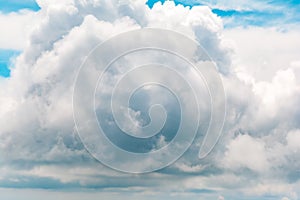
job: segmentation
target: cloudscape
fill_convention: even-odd
[[[0,1],[0,200],[40,199],[49,200],[81,199],[126,200],[174,199],[179,200],[249,200],[297,200],[300,196],[300,6],[299,1],[219,0],[212,1],[200,0],[176,0],[172,1],[144,0],[44,0]],[[126,46],[136,50],[139,44],[167,48],[170,52],[161,49],[147,48],[127,54],[111,63],[111,59]],[[111,133],[104,137],[100,136],[89,117],[95,115],[102,131]],[[97,66],[110,63],[110,68],[104,70],[100,79]],[[187,60],[200,67],[203,80],[198,75],[198,71],[189,67]],[[118,146],[122,151],[115,152],[109,145]],[[156,81],[157,85],[140,84],[145,82],[150,83]],[[185,58],[178,56],[175,52],[180,52]],[[215,70],[210,71],[207,66],[211,66]],[[97,83],[96,89],[90,86]]]

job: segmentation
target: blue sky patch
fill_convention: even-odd
[[[0,0],[0,12],[4,13],[15,12],[16,12],[23,9],[27,9],[31,10],[36,11],[40,10],[40,8],[36,2],[37,1],[31,0]]]
[[[205,0],[174,0],[176,5],[180,4],[181,5],[191,7],[198,5],[207,5],[211,7],[213,13],[224,19],[225,28],[229,28],[234,27],[241,26],[245,27],[250,26],[274,26],[292,24],[298,24],[300,21],[300,0],[277,0],[261,2],[259,5],[257,0],[249,1],[249,6],[245,5],[241,6],[238,10],[233,6],[239,7],[233,4],[232,3],[232,7],[223,8],[224,1],[217,2],[215,1],[213,2]],[[148,0],[147,4],[151,9],[155,3],[158,2],[164,3],[166,0]]]
[[[191,7],[198,5],[204,5],[198,1],[194,0],[174,0],[174,1],[176,5],[181,5]],[[148,0],[147,3],[147,5],[151,8],[153,7],[155,3],[159,2],[163,3],[167,0]]]
[[[5,77],[9,77],[10,75],[10,69],[8,68],[6,63],[5,62],[1,62],[0,60],[0,76]]]
[[[5,77],[9,77],[10,75],[11,62],[13,58],[14,58],[20,54],[20,51],[12,50],[0,49],[0,76]]]

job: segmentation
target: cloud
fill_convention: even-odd
[[[299,110],[296,102],[299,101],[299,88],[298,77],[299,77],[297,40],[293,37],[294,33],[299,32],[298,28],[291,29],[285,32],[271,28],[262,29],[254,27],[245,29],[237,28],[224,31],[225,38],[234,40],[234,45],[235,53],[233,57],[233,70],[236,77],[225,78],[224,83],[227,96],[227,120],[222,141],[215,153],[215,157],[216,165],[223,169],[228,173],[234,174],[236,184],[226,183],[222,183],[223,187],[235,188],[235,191],[242,187],[242,191],[248,195],[253,195],[257,194],[259,196],[271,194],[278,196],[287,194],[291,195],[298,192],[299,176],[295,166],[299,166],[297,153],[298,149],[296,143],[298,135],[299,125]],[[260,187],[256,186],[258,182],[264,182]],[[223,180],[224,179],[221,175],[217,180]],[[263,35],[269,35],[268,39],[264,38]],[[245,177],[247,181],[240,178]],[[294,145],[291,140],[295,141]]]
[[[266,151],[264,144],[260,141],[250,137],[251,136],[245,135],[240,135],[229,144],[227,148],[228,150],[225,154],[224,162],[224,166],[230,169],[234,170],[236,169],[245,167],[250,169],[251,170],[260,172],[264,172],[268,170],[270,166],[267,164],[269,164],[267,160]]]
[[[202,199],[217,199],[220,193],[230,196],[240,191],[244,195],[261,197],[265,195],[276,195],[277,199],[283,196],[295,196],[299,182],[299,150],[298,146],[299,134],[299,56],[298,29],[283,32],[275,29],[262,29],[256,28],[223,30],[222,20],[212,13],[208,7],[196,6],[191,9],[180,6],[175,7],[174,2],[167,2],[162,5],[158,3],[150,10],[143,1],[130,1],[130,4],[120,4],[116,1],[103,0],[87,1],[47,1],[38,1],[41,11],[27,16],[39,16],[29,37],[22,42],[8,45],[4,41],[0,43],[10,48],[24,49],[23,53],[18,57],[9,79],[0,80],[0,183],[1,187],[48,188],[96,188],[102,191],[123,192],[127,190],[138,191],[151,200],[151,194],[163,196],[166,191],[183,199],[190,195],[192,199],[199,199],[197,192],[203,193]],[[72,101],[73,83],[80,65],[88,53],[97,44],[122,32],[148,26],[175,30],[199,41],[216,62],[224,83],[227,97],[227,121],[222,139],[212,154],[203,161],[197,158],[201,139],[201,135],[187,153],[172,166],[152,174],[141,176],[119,173],[109,169],[96,162],[85,149],[76,132],[73,120]],[[139,123],[146,119],[138,112],[132,111]],[[165,145],[166,137],[160,137],[155,146]],[[19,20],[16,14],[11,14],[11,20]],[[30,21],[31,17],[24,17],[25,22]],[[111,80],[117,77],[118,73],[112,75]],[[232,45],[237,52],[231,50]],[[140,163],[145,166],[150,163]]]
[[[34,24],[36,24],[38,20],[38,14],[32,11],[25,10],[21,10],[21,11],[4,14],[0,12],[0,24],[1,28],[0,47],[2,49],[6,49],[23,50],[27,44],[29,35],[31,31],[34,27]]]
[[[225,198],[224,197],[220,195],[218,198],[218,200],[225,200]]]
[[[298,58],[299,52],[297,36],[300,30],[298,26],[282,29],[279,27],[263,28],[257,27],[245,28],[225,29],[223,33],[225,38],[235,42],[235,59],[233,60],[237,75],[240,76],[244,75],[255,79],[255,81],[270,81],[275,75],[277,71],[289,68],[292,62],[299,60]],[[280,55],[280,57],[274,58],[274,55]],[[269,35],[266,39],[264,35]],[[248,40],[254,41],[252,43]]]
[[[4,89],[0,92],[1,106],[0,121],[1,154],[2,168],[8,168],[8,172],[2,172],[2,185],[11,177],[22,182],[24,176],[30,181],[20,185],[24,187],[36,187],[35,180],[51,179],[61,187],[60,183],[65,184],[67,179],[77,183],[81,177],[73,174],[72,169],[94,163],[94,159],[88,154],[76,133],[73,118],[72,104],[71,103],[74,80],[80,64],[91,49],[96,45],[112,36],[122,32],[148,26],[152,27],[167,28],[183,33],[198,41],[206,47],[211,56],[220,64],[219,69],[224,73],[228,73],[230,61],[228,49],[221,44],[220,32],[222,25],[221,20],[211,13],[207,7],[197,7],[190,9],[181,6],[175,7],[174,2],[168,2],[163,5],[157,5],[151,10],[142,2],[133,1],[131,5],[119,5],[117,1],[61,1],[57,4],[50,1],[39,2],[41,9],[37,14],[40,18],[37,22],[28,40],[28,45],[17,59],[10,78],[0,83]],[[99,180],[90,179],[79,183],[83,187],[93,187],[93,185],[100,185],[103,180],[99,177]],[[70,166],[70,170],[59,176],[51,172],[62,169],[66,165]],[[155,145],[164,145],[161,136]],[[175,19],[177,15],[182,15],[182,20]],[[45,170],[41,173],[36,169]],[[110,186],[118,183],[119,179]],[[42,182],[47,186],[47,181]],[[51,169],[46,166],[53,166]],[[6,119],[11,119],[8,123]]]

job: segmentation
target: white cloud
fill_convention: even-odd
[[[225,152],[225,156],[223,162],[224,162],[224,166],[228,168],[229,169],[235,170],[241,168],[248,168],[254,171],[260,172],[264,172],[268,170],[270,167],[267,158],[265,146],[263,142],[257,139],[252,138],[248,135],[239,135],[239,136],[230,142],[227,147],[228,150]]]
[[[225,198],[224,197],[220,195],[218,198],[218,200],[225,200]]]
[[[207,50],[210,55],[220,64],[220,72],[231,72],[223,77],[228,100],[228,121],[223,139],[213,154],[206,160],[199,161],[196,156],[199,150],[197,144],[175,165],[162,172],[151,175],[142,192],[161,190],[169,191],[200,190],[211,189],[217,191],[241,191],[247,195],[259,195],[272,194],[286,196],[296,191],[299,154],[299,86],[299,29],[282,32],[275,29],[229,29],[223,34],[221,19],[212,14],[208,7],[195,7],[190,10],[181,6],[175,7],[173,2],[167,2],[163,5],[158,4],[151,10],[145,6],[143,1],[132,1],[130,6],[118,7],[117,1],[49,1],[39,1],[42,10],[35,14],[28,12],[10,15],[10,19],[0,15],[0,22],[12,24],[11,31],[20,30],[30,21],[35,27],[30,37],[14,35],[13,38],[24,38],[14,40],[8,29],[3,35],[0,47],[22,49],[28,43],[23,54],[15,61],[16,68],[12,70],[12,77],[6,80],[1,80],[0,101],[0,147],[1,163],[5,163],[0,174],[0,182],[5,182],[12,177],[49,178],[65,183],[80,182],[82,188],[97,185],[105,187],[118,183],[126,188],[131,184],[136,187],[145,184],[143,178],[120,174],[95,164],[80,142],[75,133],[72,112],[72,86],[77,69],[87,54],[96,44],[121,32],[147,26],[165,28],[178,31],[198,40]],[[231,61],[231,51],[227,45],[230,38],[235,42],[236,56]],[[166,139],[162,137],[157,145],[164,145]],[[295,184],[286,183],[291,175]],[[37,15],[41,18],[35,22],[30,20]],[[252,177],[253,172],[258,173],[259,177]],[[19,21],[19,16],[24,16],[24,21]],[[106,181],[110,182],[105,186]]]
[[[216,164],[222,168],[245,178],[246,180],[240,179],[239,185],[233,185],[224,183],[222,187],[229,187],[237,189],[242,185],[241,191],[247,195],[255,195],[259,196],[271,194],[278,196],[291,196],[291,199],[298,199],[294,196],[299,192],[297,188],[299,177],[298,171],[299,165],[298,159],[299,145],[298,141],[299,117],[299,107],[297,102],[299,102],[299,70],[298,66],[299,44],[296,38],[299,33],[299,28],[295,27],[283,32],[274,28],[262,28],[250,27],[245,29],[239,28],[224,30],[225,39],[230,39],[235,50],[232,67],[237,80],[233,77],[226,77],[224,80],[228,100],[227,109],[227,125],[224,137],[219,149],[216,154]],[[263,182],[258,187],[257,182]],[[253,173],[258,175],[254,178]]]
[[[296,153],[297,152],[299,152],[300,148],[300,131],[299,129],[297,130],[293,130],[288,133],[287,136],[286,141],[287,139],[287,145],[292,151]]]
[[[51,1],[43,1],[39,3],[42,9],[37,14],[40,18],[27,41],[28,45],[21,56],[17,58],[11,77],[1,83],[4,90],[0,91],[1,107],[0,117],[1,159],[8,165],[18,165],[17,170],[12,169],[11,174],[18,172],[25,162],[29,170],[35,170],[32,174],[22,174],[27,176],[50,177],[58,181],[75,180],[62,177],[53,176],[53,172],[48,169],[40,173],[34,167],[39,166],[69,163],[71,168],[81,165],[87,160],[92,163],[92,159],[86,151],[76,135],[73,119],[72,104],[72,90],[75,76],[80,64],[91,49],[99,43],[118,33],[142,27],[154,27],[167,28],[181,32],[199,41],[218,62],[224,64],[220,66],[220,70],[228,71],[229,65],[228,51],[221,43],[221,33],[222,25],[221,20],[211,13],[207,7],[196,7],[192,9],[176,7],[173,2],[168,2],[163,5],[156,5],[152,11],[142,2],[132,1],[131,6],[119,8],[118,1],[67,1],[56,4]],[[161,138],[156,145],[163,145],[165,138]],[[176,19],[177,15],[182,15],[183,22]],[[13,119],[8,122],[4,119]],[[141,163],[142,166],[148,163]]]
[[[26,46],[28,42],[28,38],[31,31],[35,26],[37,23],[39,19],[39,15],[35,12],[26,10],[20,10],[22,11],[5,14],[4,14],[0,12],[0,21],[1,31],[0,44],[0,48],[5,49],[23,50]]]
[[[256,81],[270,81],[275,76],[277,71],[289,68],[291,62],[299,60],[298,56],[300,53],[299,47],[300,43],[298,37],[300,29],[297,27],[291,27],[286,30],[280,30],[280,28],[272,27],[268,28],[254,27],[244,28],[224,29],[224,38],[232,41],[235,47],[235,57],[233,65],[238,76],[249,76]]]

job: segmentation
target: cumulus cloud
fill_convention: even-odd
[[[1,93],[1,136],[1,159],[4,166],[15,166],[3,175],[4,181],[15,173],[19,176],[29,176],[58,179],[65,183],[63,176],[58,176],[48,170],[43,173],[25,173],[22,169],[24,165],[28,171],[36,171],[36,167],[51,165],[59,167],[68,163],[72,166],[82,165],[94,162],[81,143],[77,135],[73,121],[72,100],[73,83],[80,64],[94,46],[112,36],[125,31],[146,27],[168,28],[183,33],[198,41],[206,47],[211,56],[219,63],[219,68],[222,73],[228,73],[230,61],[228,51],[221,43],[221,34],[222,24],[220,19],[211,13],[208,7],[196,7],[191,10],[182,6],[177,6],[172,2],[168,2],[163,5],[158,4],[151,10],[141,1],[133,1],[128,4],[120,4],[116,1],[60,1],[56,3],[52,1],[40,1],[38,5],[42,8],[37,14],[40,18],[36,24],[29,38],[29,44],[15,62],[15,67],[12,71],[11,77],[1,82],[3,89]],[[157,141],[157,145],[163,145],[162,137]],[[175,19],[178,15],[182,16],[182,20]],[[69,176],[73,177],[71,170]],[[4,119],[12,119],[8,121]]]
[[[158,3],[150,10],[143,1],[130,1],[121,4],[115,0],[99,0],[83,1],[79,0],[55,1],[38,1],[41,10],[37,13],[28,15],[40,16],[37,22],[31,21],[34,28],[27,40],[28,45],[17,59],[10,78],[0,81],[0,187],[11,187],[18,182],[20,187],[38,187],[35,182],[42,181],[50,187],[72,187],[105,188],[118,187],[122,189],[129,187],[133,189],[151,192],[160,191],[197,191],[207,194],[217,191],[227,191],[233,188],[249,195],[291,195],[298,185],[299,149],[299,83],[298,32],[283,33],[276,30],[238,29],[222,32],[222,21],[206,6],[196,6],[191,9],[180,6],[175,6],[174,2]],[[97,163],[85,149],[76,132],[73,119],[72,102],[73,84],[80,64],[85,58],[88,52],[98,44],[119,33],[137,29],[143,27],[152,27],[165,28],[180,32],[198,41],[216,62],[227,94],[227,117],[222,140],[215,151],[205,160],[197,159],[200,143],[196,142],[186,154],[173,166],[153,174],[145,175],[147,182],[144,177],[118,173]],[[235,48],[237,53],[233,54],[224,38],[231,38],[236,42]],[[136,119],[136,124],[143,122],[142,114],[132,111]],[[165,145],[166,137],[161,136],[155,146]],[[225,199],[221,195],[212,198]],[[10,48],[25,48],[17,45]],[[259,47],[252,45],[259,43]]]

